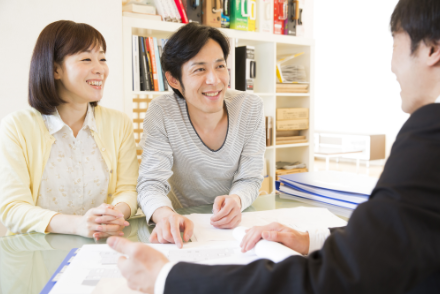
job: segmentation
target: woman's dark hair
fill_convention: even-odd
[[[76,23],[72,21],[61,20],[52,23],[46,26],[40,34],[37,40],[32,56],[29,75],[29,95],[28,99],[31,106],[43,114],[52,114],[57,106],[66,102],[57,93],[54,75],[54,63],[61,65],[64,59],[67,55],[71,55],[85,51],[92,47],[101,46],[104,52],[106,52],[106,45],[105,40],[101,33],[91,26],[83,23]],[[96,106],[98,102],[92,102],[91,105]]]
[[[396,6],[391,18],[390,25],[392,33],[398,32],[402,30],[406,32],[410,36],[411,42],[411,52],[413,53],[417,50],[420,43],[422,41],[429,45],[430,44],[436,44],[440,39],[440,0],[400,0]]]
[[[182,65],[197,55],[204,45],[211,39],[217,42],[222,49],[225,60],[226,60],[229,54],[229,41],[218,29],[211,27],[194,23],[190,23],[183,26],[169,38],[164,47],[161,59],[161,64],[164,72],[169,71],[171,75],[179,81],[183,89],[182,76]],[[178,89],[172,88],[175,93],[181,98],[183,98],[183,96]]]

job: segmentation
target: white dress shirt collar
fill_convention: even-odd
[[[61,118],[57,109],[55,109],[55,112],[51,115],[43,115],[43,119],[46,120],[48,129],[50,134],[52,135],[57,132],[61,130],[64,126],[68,126],[67,125]],[[82,128],[89,127],[89,129],[95,131],[93,132],[97,132],[96,123],[94,116],[93,109],[93,107],[88,104],[87,114],[86,115],[84,123]]]
[[[436,99],[435,103],[440,103],[440,96]]]

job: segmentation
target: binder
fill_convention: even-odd
[[[248,17],[250,16],[250,12],[251,6],[250,8],[249,1],[251,0],[236,0],[231,3],[230,26],[231,29],[242,30],[247,31],[248,29]]]
[[[254,80],[256,76],[255,47],[251,46],[244,46],[240,47],[235,47],[235,87],[237,90],[253,92],[254,88]]]
[[[230,28],[230,14],[231,4],[231,0],[223,0],[222,6],[221,23],[221,27],[224,28]]]
[[[186,11],[188,22],[192,22],[202,24],[202,7],[201,0],[183,0],[182,2]]]
[[[67,255],[55,272],[45,286],[40,293],[41,294],[49,294],[52,289],[55,285],[57,280],[58,280],[60,274],[62,274],[64,268],[70,264],[72,258],[77,255],[78,249],[79,248],[73,248]]]
[[[285,35],[289,35],[296,36],[296,31],[297,21],[299,17],[299,1],[297,0],[288,0],[288,10],[287,14],[288,16],[285,22],[285,28],[284,33]]]
[[[257,18],[256,21],[256,31],[259,32],[268,33],[272,34],[273,32],[273,25],[274,15],[273,17],[274,7],[273,0],[258,0]]]
[[[250,2],[248,2],[250,6],[248,21],[248,31],[254,31],[256,30],[256,26],[257,8],[257,4],[256,0],[247,0]]]
[[[221,16],[222,8],[221,1],[219,0],[204,0],[203,3],[203,12],[202,16],[203,24],[213,27],[220,28],[221,26]]]
[[[287,18],[287,8],[288,10],[287,4],[287,0],[274,0],[274,24],[273,33],[275,34],[282,35],[284,32],[285,21]]]

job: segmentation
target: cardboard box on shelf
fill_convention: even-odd
[[[298,119],[296,120],[291,120],[277,121],[276,123],[277,131],[282,130],[304,130],[308,129],[309,125],[309,120],[307,119]]]
[[[285,120],[304,119],[308,119],[309,117],[309,109],[307,108],[278,108],[277,111],[277,121]]]

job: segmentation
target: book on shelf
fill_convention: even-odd
[[[160,62],[162,55],[163,49],[164,45],[165,47],[166,39],[158,39],[158,46],[159,62]],[[166,78],[165,73],[161,65],[161,70],[163,83],[164,91],[168,91],[168,84]]]
[[[174,0],[163,0],[166,1],[168,4],[168,6],[171,12],[173,19],[178,23],[182,23],[182,19],[179,13],[178,9]]]
[[[168,5],[167,0],[154,0],[155,6],[157,10],[157,13],[161,16],[164,21],[168,21],[168,22],[172,21],[171,16],[171,15],[168,9]]]
[[[185,24],[188,23],[188,18],[186,13],[185,8],[182,2],[182,0],[174,0],[176,6],[180,16],[181,20],[181,22]]]
[[[129,3],[122,6],[122,11],[125,12],[137,13],[142,14],[146,14],[155,15],[156,13],[156,9],[154,6],[150,5],[140,4],[133,3]]]
[[[155,58],[157,70],[158,84],[159,91],[164,91],[163,79],[162,70],[160,59],[160,55],[159,54],[157,38],[155,37],[153,37],[153,42],[155,54]]]
[[[304,136],[288,136],[286,137],[276,137],[277,142],[294,140],[303,140],[307,138]]]
[[[148,47],[150,54],[153,76],[154,86],[154,91],[159,91],[159,86],[158,73],[157,69],[155,52],[154,47],[154,42],[153,37],[148,37]]]
[[[149,91],[150,87],[148,75],[147,66],[145,55],[145,51],[144,38],[140,36],[139,37],[139,42],[138,40],[139,46],[139,53],[140,59],[139,57],[140,69],[140,91]]]
[[[128,17],[144,19],[159,21],[162,21],[162,17],[160,15],[156,14],[147,14],[137,13],[127,12],[123,12],[122,15]]]
[[[303,119],[308,119],[309,117],[309,109],[307,108],[277,108],[277,121],[284,120]]]
[[[150,87],[150,91],[154,91],[154,83],[152,65],[151,60],[151,56],[149,50],[149,45],[148,47],[149,42],[147,37],[144,37],[144,41],[146,54],[146,60],[148,71],[148,76]]]
[[[137,35],[133,35],[132,38],[132,62],[133,82],[133,91],[140,91],[140,79],[139,58],[139,39]]]

